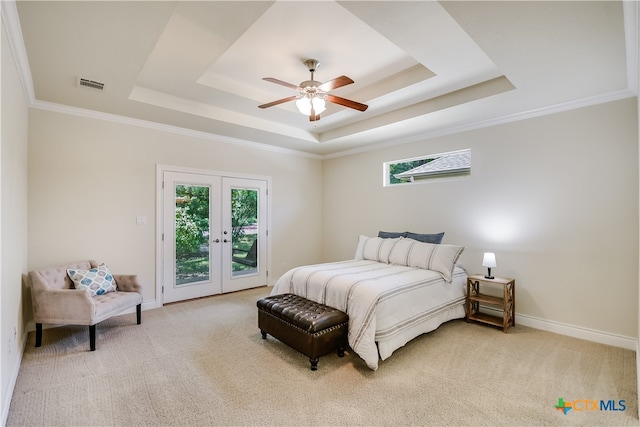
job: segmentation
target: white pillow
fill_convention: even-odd
[[[101,264],[97,267],[89,270],[79,269],[67,269],[67,272],[70,278],[73,282],[76,289],[84,289],[92,296],[101,295],[110,292],[116,291],[116,284],[114,278],[105,264]]]
[[[354,259],[357,260],[363,260],[363,257],[364,243],[370,238],[361,234],[358,239],[358,243]]]
[[[389,263],[389,256],[395,244],[403,238],[384,239],[379,237],[369,237],[360,235],[355,257],[356,260],[370,260],[378,262]]]
[[[454,267],[457,260],[464,249],[464,247],[454,245],[425,243],[416,241],[412,239],[402,239],[394,245],[389,256],[389,263],[416,268],[420,268],[439,272],[447,282],[451,282]]]

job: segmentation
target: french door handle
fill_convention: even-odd
[[[220,241],[220,239],[217,239],[212,242],[219,243]]]
[[[230,240],[224,239],[223,242],[226,243],[232,241]]]

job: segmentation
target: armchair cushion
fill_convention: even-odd
[[[116,283],[111,273],[105,264],[100,264],[98,267],[87,270],[83,269],[67,269],[67,273],[73,282],[76,289],[82,289],[88,292],[90,296],[102,295],[106,293],[116,291]]]

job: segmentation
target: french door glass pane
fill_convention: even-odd
[[[258,271],[258,200],[259,194],[258,190],[242,188],[231,188],[231,215],[232,237],[232,276],[236,276],[254,273]]]
[[[209,222],[210,214],[210,187],[199,185],[175,185],[175,252],[176,272],[175,282],[176,286],[206,281],[210,280],[210,269],[209,244],[210,226]]]

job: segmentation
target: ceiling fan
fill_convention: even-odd
[[[343,86],[354,83],[354,81],[346,76],[341,76],[324,83],[314,80],[314,74],[319,65],[319,61],[314,59],[309,59],[304,62],[311,74],[311,79],[303,82],[298,85],[291,84],[271,77],[263,78],[264,80],[294,89],[300,93],[298,95],[294,95],[268,103],[260,105],[259,108],[263,109],[291,101],[296,100],[296,104],[301,113],[308,115],[310,121],[316,121],[320,119],[320,115],[325,109],[325,101],[327,101],[364,112],[368,107],[367,105],[330,94],[328,92]]]

